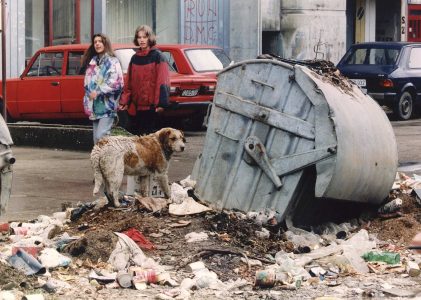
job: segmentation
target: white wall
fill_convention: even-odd
[[[366,0],[366,16],[365,21],[366,19],[365,36],[365,42],[374,42],[376,37],[376,0]]]
[[[7,78],[18,77],[24,69],[25,65],[25,0],[8,0],[6,3],[6,19],[7,21],[5,30],[6,36],[6,63],[7,61],[6,70],[6,74]],[[1,49],[1,38],[0,40],[0,51]],[[0,67],[1,65],[1,58],[0,60]]]
[[[180,8],[179,1],[169,0],[160,0],[156,2],[156,10],[157,14],[156,21],[156,31],[158,43],[179,43],[179,22]]]
[[[346,48],[346,0],[338,0],[334,1],[322,0],[315,0],[311,1],[305,0],[283,0],[281,3],[281,38],[282,56],[286,58],[299,59],[316,59],[315,47],[318,49],[317,59],[325,59],[337,63],[345,52]]]
[[[256,58],[257,55],[261,54],[261,33],[262,35],[261,19],[260,0],[230,0],[230,14],[229,37],[229,55],[233,61],[238,61],[248,59]]]

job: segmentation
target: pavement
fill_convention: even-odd
[[[60,125],[48,125],[8,124],[16,146],[12,148],[16,161],[14,168],[14,176],[11,199],[7,213],[0,216],[0,220],[25,220],[32,219],[41,214],[50,214],[57,211],[61,211],[62,204],[68,202],[74,204],[92,201],[97,198],[92,196],[93,184],[93,174],[90,163],[90,150],[92,146],[92,133],[89,128],[81,126],[77,131],[72,126]],[[416,174],[421,175],[421,123],[421,119],[402,122],[392,122],[398,146],[399,160],[400,165],[399,170],[409,175]],[[171,182],[178,181],[191,174],[196,157],[201,153],[206,132],[186,132],[187,143],[186,152],[174,155],[171,161],[169,171],[169,178]],[[124,181],[121,191],[127,190]],[[83,149],[81,150],[67,150],[65,149]],[[80,134],[75,136],[78,130]],[[37,147],[28,147],[32,145]]]
[[[92,197],[93,183],[93,174],[90,163],[90,151],[77,151],[20,146],[13,146],[12,150],[17,162],[13,165],[13,181],[12,192],[7,213],[0,217],[1,221],[28,220],[35,218],[42,213],[48,215],[54,212],[61,211],[62,204],[68,202],[74,204],[92,201],[98,197]],[[203,144],[205,132],[186,132],[187,145],[184,152],[175,154],[171,160],[169,171],[169,178],[171,182],[182,180],[190,174],[197,156]],[[125,182],[120,190],[126,191]]]

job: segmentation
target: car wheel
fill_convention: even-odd
[[[403,92],[400,96],[393,110],[396,117],[401,120],[407,120],[411,118],[413,113],[413,99],[412,95],[408,92]]]
[[[8,111],[6,112],[7,114],[7,123],[9,123],[14,122],[14,121],[10,115]],[[3,115],[3,102],[4,101],[0,100],[0,114]],[[3,118],[4,120],[4,117]]]

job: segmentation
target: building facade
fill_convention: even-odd
[[[142,24],[149,24],[156,31],[159,43],[184,43],[217,45],[225,49],[234,61],[253,58],[262,53],[273,53],[286,58],[299,59],[312,59],[317,58],[330,60],[336,63],[352,43],[368,41],[421,41],[421,0],[64,0],[6,0],[7,14],[6,36],[7,72],[8,77],[16,77],[21,73],[27,60],[41,47],[50,45],[74,43],[89,43],[93,33],[102,32],[107,34],[113,43],[128,43],[132,41],[135,28]]]

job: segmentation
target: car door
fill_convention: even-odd
[[[66,70],[61,82],[61,109],[63,113],[72,113],[75,117],[80,116],[84,116],[83,108],[83,104],[84,88],[83,89],[84,73],[81,68],[81,64],[83,53],[84,52],[80,50],[78,51],[68,51]]]
[[[60,84],[62,76],[63,60],[63,51],[58,51],[56,52],[40,52],[32,64],[27,73],[22,76],[18,84],[17,106],[20,114],[39,115],[40,118],[48,118],[50,114],[61,112],[60,97],[61,88]]]
[[[416,46],[412,48],[411,49],[408,61],[408,77],[410,77],[410,81],[415,85],[417,93],[417,97],[419,98],[421,94],[421,47],[416,47]]]

